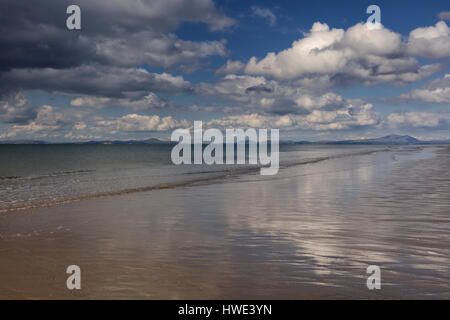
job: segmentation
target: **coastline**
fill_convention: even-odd
[[[405,161],[401,157],[411,158],[410,151],[374,153],[345,158],[335,158],[299,166],[285,167],[276,179],[264,179],[256,175],[241,175],[215,183],[119,195],[79,201],[46,208],[31,209],[0,214],[0,297],[6,299],[127,299],[131,298],[158,299],[396,299],[449,298],[448,256],[450,233],[448,213],[448,147],[441,147],[432,156],[416,151],[417,159]],[[382,268],[383,288],[377,292],[365,288],[367,264],[379,264]],[[69,291],[65,286],[66,266],[78,264],[82,271],[82,291]],[[380,195],[380,184],[386,191]]]

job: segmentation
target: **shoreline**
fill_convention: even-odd
[[[264,180],[257,176],[238,176],[215,183],[90,199],[46,208],[31,209],[0,215],[0,297],[6,299],[325,299],[406,299],[449,298],[450,277],[446,273],[450,264],[446,239],[450,239],[450,221],[447,216],[445,195],[448,195],[448,148],[442,148],[431,158],[426,151],[383,152],[317,162],[286,168],[277,179]],[[372,291],[366,289],[366,268],[370,263],[382,267],[382,290]],[[82,290],[70,291],[65,287],[67,265],[80,265],[82,277]],[[411,156],[411,152],[418,159],[409,161]]]
[[[117,196],[125,194],[147,192],[158,190],[170,189],[182,187],[193,186],[204,183],[213,183],[219,180],[238,176],[251,174],[261,169],[261,166],[256,166],[248,165],[248,167],[243,167],[239,169],[235,170],[226,169],[200,172],[189,172],[183,173],[188,175],[207,174],[219,174],[219,175],[200,177],[189,180],[173,183],[131,188],[113,191],[68,197],[64,199],[55,200],[50,202],[33,203],[20,206],[14,206],[6,208],[0,208],[0,214],[5,213],[24,210],[51,207],[74,202],[98,198]],[[367,155],[380,152],[388,152],[393,150],[389,148],[385,148],[383,149],[357,152],[346,154],[330,156],[307,160],[303,160],[299,162],[280,164],[280,169],[284,169],[297,166],[312,164],[324,161],[348,157]],[[82,173],[89,172],[92,170],[77,170]],[[223,165],[220,167],[224,167],[227,165]],[[17,178],[21,177],[13,177]]]

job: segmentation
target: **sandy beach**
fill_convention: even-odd
[[[449,250],[450,230],[449,210],[450,206],[449,147],[410,148],[339,158],[283,168],[278,176],[266,178],[254,174],[238,175],[216,181],[202,182],[192,185],[77,201],[55,206],[7,212],[0,214],[0,298],[7,299],[100,299],[268,299],[361,299],[450,298]],[[82,277],[82,290],[66,289],[66,268],[70,265],[80,265]],[[367,265],[377,265],[381,268],[382,290],[367,290]]]

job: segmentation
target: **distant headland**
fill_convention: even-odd
[[[310,142],[312,141],[292,141],[290,140],[280,141],[280,144],[323,144],[346,145],[417,145],[440,144],[450,144],[450,139],[444,140],[428,140],[424,141],[407,135],[400,135],[393,134],[377,138],[354,140],[323,141]],[[119,145],[160,144],[174,144],[173,142],[159,139],[157,138],[147,138],[149,139],[137,140],[106,140],[78,142],[51,142],[39,140],[6,140],[0,141],[0,144],[29,145],[58,144],[104,145]]]

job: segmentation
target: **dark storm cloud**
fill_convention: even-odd
[[[280,97],[282,98],[277,98],[271,106],[265,110],[267,113],[272,114],[282,115],[289,114],[309,114],[311,111],[301,106],[298,106],[292,99],[286,98]]]
[[[175,77],[165,73],[160,74],[148,72],[142,69],[135,69],[137,65],[147,64],[153,67],[161,67],[167,70],[183,70],[189,67],[193,69],[202,65],[204,59],[214,55],[225,56],[227,52],[224,41],[191,41],[178,38],[173,32],[184,22],[205,23],[211,31],[223,30],[232,26],[235,22],[218,11],[211,0],[192,0],[188,6],[181,0],[79,0],[75,2],[68,0],[44,0],[37,2],[31,2],[12,0],[2,0],[0,4],[0,102],[0,120],[4,122],[23,122],[36,116],[36,110],[21,92],[29,90],[36,90],[44,92],[115,99],[129,99],[132,104],[149,97],[151,92],[174,93],[191,92],[191,84],[179,76]],[[81,30],[67,30],[66,25],[66,8],[73,3],[81,7]]]
[[[244,91],[248,94],[249,93],[271,93],[273,92],[273,88],[268,87],[260,85],[257,86],[249,87]]]
[[[67,31],[66,26],[66,7],[74,2],[67,0],[42,0],[39,4],[13,0],[3,0],[0,4],[0,17],[1,25],[0,42],[2,49],[0,53],[0,70],[27,67],[50,67],[59,68],[76,66],[90,62],[112,64],[135,63],[149,63],[153,65],[166,67],[188,59],[197,60],[196,52],[202,58],[209,55],[225,54],[223,43],[218,41],[200,42],[182,41],[171,33],[183,22],[202,22],[207,24],[211,30],[220,30],[231,26],[234,21],[218,12],[211,0],[194,0],[187,6],[180,0],[151,0],[138,1],[100,0],[94,1],[80,0],[75,3],[81,7],[82,31]],[[124,47],[130,50],[131,61],[121,62]],[[147,49],[145,53],[136,53],[141,49]]]
[[[188,7],[180,0],[156,0],[138,1],[100,0],[94,1],[80,0],[76,2],[81,8],[82,31],[69,31],[66,27],[66,8],[73,1],[65,0],[42,0],[39,4],[13,0],[5,0],[0,3],[1,32],[0,37],[0,72],[4,73],[13,69],[32,68],[45,68],[64,69],[93,64],[115,67],[122,66],[135,66],[141,64],[148,64],[154,67],[174,68],[176,64],[185,64],[214,55],[227,55],[224,41],[210,41],[198,42],[182,40],[172,33],[183,22],[202,22],[207,24],[211,30],[220,30],[232,25],[234,21],[218,12],[211,0],[193,0]],[[23,87],[21,82],[9,83],[9,89],[14,86]],[[54,80],[42,79],[47,84]],[[34,87],[28,83],[25,87]]]
[[[151,73],[143,69],[131,68],[108,67],[99,65],[84,65],[77,67],[64,69],[46,68],[14,69],[2,74],[0,78],[1,82],[6,85],[11,84],[20,84],[21,89],[28,90],[37,90],[53,93],[91,95],[97,96],[118,97],[137,96],[151,91],[175,93],[191,91],[191,84],[179,76],[172,76],[166,73],[159,74],[155,73]]]

